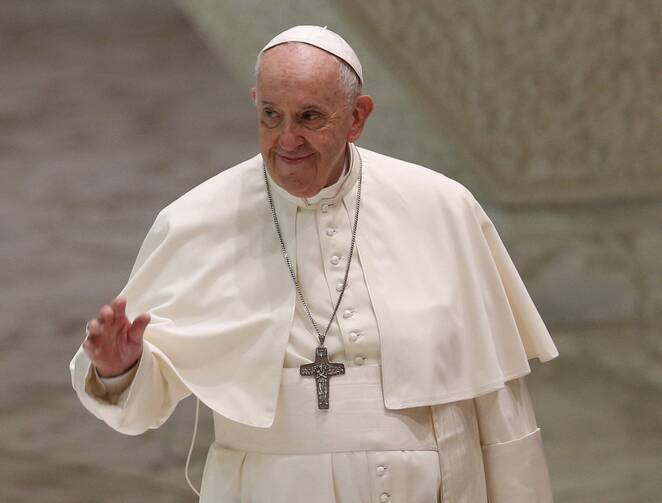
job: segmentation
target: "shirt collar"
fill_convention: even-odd
[[[301,198],[291,194],[274,182],[267,169],[267,176],[272,190],[279,198],[284,199],[294,204],[303,209],[317,209],[326,205],[331,205],[336,203],[344,197],[351,189],[357,181],[360,168],[358,160],[358,153],[353,143],[349,143],[347,148],[348,156],[346,163],[346,167],[343,173],[335,183],[322,189],[315,195],[309,198]]]

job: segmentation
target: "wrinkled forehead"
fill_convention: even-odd
[[[286,44],[272,48],[264,53],[257,77],[256,88],[259,101],[266,101],[280,105],[305,106],[301,103],[331,106],[338,100],[344,101],[346,97],[341,84],[339,69],[342,63],[338,58],[320,49],[302,44]]]

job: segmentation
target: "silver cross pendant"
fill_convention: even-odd
[[[315,379],[317,393],[318,409],[329,409],[329,377],[336,376],[345,374],[345,364],[329,362],[327,354],[327,348],[323,346],[316,347],[316,354],[314,363],[306,364],[300,366],[300,376],[313,376]]]

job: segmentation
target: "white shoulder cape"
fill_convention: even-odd
[[[358,148],[362,160],[363,188],[357,245],[377,318],[381,342],[383,387],[386,408],[396,409],[446,403],[478,396],[503,387],[504,382],[530,373],[528,359],[536,357],[543,361],[554,358],[558,353],[492,223],[465,187],[431,170]],[[162,365],[167,365],[198,398],[216,412],[232,420],[256,427],[268,427],[273,423],[281,373],[295,305],[295,292],[280,250],[265,192],[261,159],[259,155],[204,182],[161,211],[143,243],[125,289],[119,294],[128,298],[128,317],[147,311],[153,316],[144,338]],[[278,209],[285,240],[292,243],[296,206],[283,203]],[[349,209],[354,207],[356,190],[350,190],[345,197]]]

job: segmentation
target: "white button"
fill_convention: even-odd
[[[355,357],[354,361],[356,365],[363,365],[365,362],[366,358],[363,356],[359,356]]]
[[[345,318],[346,319],[351,317],[354,313],[355,312],[351,309],[345,309],[343,313],[343,318]]]
[[[336,290],[337,292],[341,292],[343,289],[343,281],[338,281],[336,284]],[[348,284],[347,286],[349,286]]]
[[[380,502],[383,503],[387,503],[390,499],[390,498],[389,494],[384,492],[380,496]]]
[[[332,228],[328,228],[326,231],[326,235],[331,237],[332,236],[336,233],[336,230]]]
[[[377,477],[378,476],[382,477],[385,473],[386,469],[384,466],[378,466],[376,470]]]
[[[338,264],[340,261],[340,257],[338,256],[333,256],[332,258],[331,256],[330,263],[333,265],[338,265]]]
[[[324,204],[321,207],[321,211],[326,214],[329,208],[329,204]]]
[[[351,332],[349,336],[350,341],[352,342],[356,342],[359,336],[360,335],[356,332]]]

